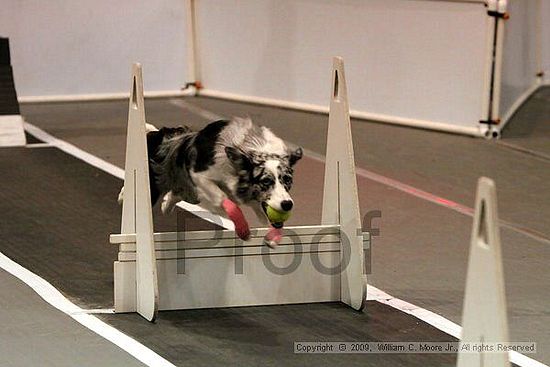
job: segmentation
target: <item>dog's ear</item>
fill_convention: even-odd
[[[301,159],[303,155],[303,151],[301,147],[300,147],[295,150],[291,152],[289,158],[289,162],[291,166],[295,165],[296,162]]]
[[[236,167],[241,168],[248,167],[250,164],[250,157],[244,152],[240,149],[230,146],[226,146],[225,148],[225,152],[228,158],[232,164]]]

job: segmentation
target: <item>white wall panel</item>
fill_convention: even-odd
[[[0,34],[10,38],[16,85],[19,96],[56,95],[127,92],[129,83],[131,63],[137,60],[143,64],[145,79],[146,90],[177,90],[185,83],[185,4],[183,0],[119,0],[115,1],[105,0],[84,1],[68,0],[46,1],[42,0],[2,1],[0,16]]]
[[[508,3],[508,11],[510,14],[510,19],[506,21],[505,26],[504,51],[503,53],[501,95],[500,104],[500,114],[504,117],[509,116],[511,111],[516,108],[526,95],[535,85],[537,81],[536,73],[538,72],[537,53],[541,50],[537,50],[537,28],[536,24],[538,7],[537,1],[529,0],[510,0]]]
[[[198,27],[203,83],[206,88],[225,92],[320,105],[327,105],[329,100],[329,71],[333,55],[345,57],[351,108],[372,113],[446,123],[452,125],[477,128],[481,112],[481,100],[484,65],[486,12],[482,3],[466,2],[396,0],[197,0]]]

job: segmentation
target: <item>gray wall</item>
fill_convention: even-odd
[[[379,114],[440,122],[453,125],[476,128],[480,119],[485,53],[486,10],[482,3],[403,0],[198,0],[198,18],[203,82],[206,88],[243,95],[255,96],[327,106],[329,99],[331,58],[336,54],[345,58],[351,109]]]
[[[475,128],[480,117],[485,48],[485,26],[487,18],[483,3],[415,0],[197,0],[199,47],[203,83],[208,89],[245,95],[327,106],[329,96],[331,57],[338,54],[345,58],[352,109],[380,115],[439,122],[460,127]],[[97,0],[93,1],[69,0],[3,0],[0,16],[0,34],[10,37],[15,77],[19,96],[38,96],[128,92],[130,62],[139,61],[143,64],[146,91],[177,90],[186,82],[185,0]],[[513,18],[507,23],[501,116],[532,83],[533,65],[534,0],[514,0],[509,2]],[[541,57],[547,80],[550,80],[550,22],[543,21]],[[550,14],[550,0],[541,0],[544,14]]]
[[[91,1],[75,0],[2,0],[2,8],[0,12],[0,35],[10,38],[16,85],[19,96],[56,95],[128,92],[131,62],[138,61],[143,64],[145,89],[149,91],[162,90],[178,90],[185,82],[185,4],[183,0],[95,0]]]

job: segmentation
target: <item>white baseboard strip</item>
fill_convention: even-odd
[[[43,103],[66,102],[81,102],[98,101],[121,100],[125,100],[129,98],[129,92],[121,92],[119,93],[105,93],[83,94],[59,95],[29,96],[23,96],[17,98],[20,104],[32,103]],[[194,94],[194,90],[188,89],[190,90],[177,90],[155,91],[150,91],[143,94],[147,98],[163,98],[176,97],[189,96]]]

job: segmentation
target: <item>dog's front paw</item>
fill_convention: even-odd
[[[124,194],[124,187],[122,187],[119,193],[117,200],[117,201],[120,206],[123,202]]]
[[[278,246],[282,239],[282,230],[281,228],[277,228],[270,226],[267,233],[264,238],[264,243],[271,248],[275,248]]]
[[[171,212],[172,208],[170,207],[170,203],[168,201],[164,200],[163,201],[161,204],[161,210],[162,214],[166,215],[166,214]]]
[[[222,203],[222,207],[227,214],[230,220],[234,223],[235,227],[235,231],[239,238],[246,241],[250,238],[250,231],[249,226],[246,220],[242,211],[237,204],[232,201],[228,199],[224,199]]]

